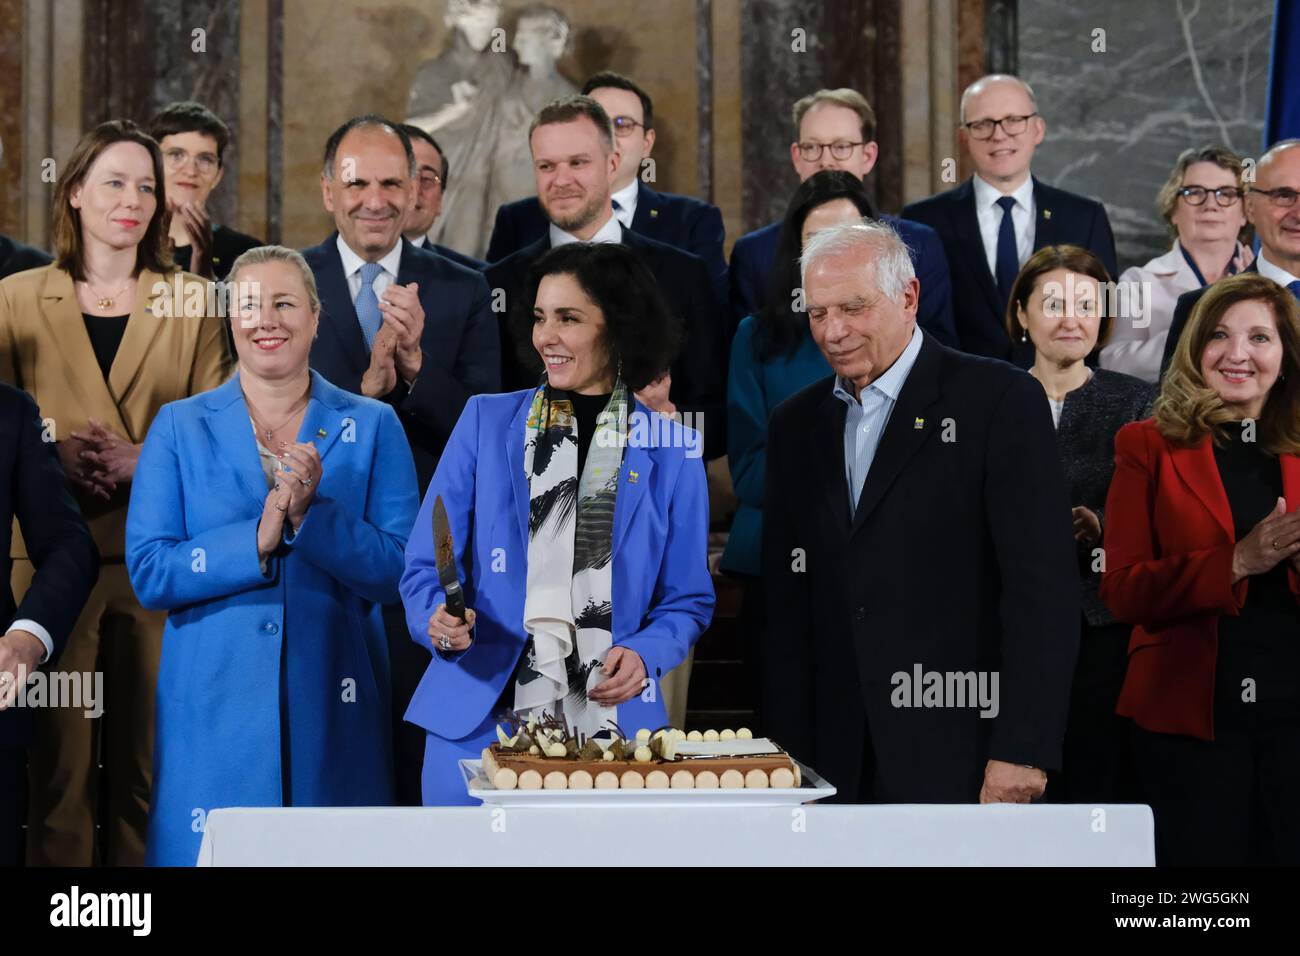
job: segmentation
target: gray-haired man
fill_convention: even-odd
[[[803,281],[811,333],[835,373],[790,398],[770,418],[762,569],[768,600],[764,682],[765,724],[772,736],[828,778],[847,802],[1026,802],[1043,794],[1047,769],[1058,769],[1080,624],[1080,601],[1069,505],[1049,409],[1040,385],[1011,365],[955,352],[916,327],[920,288],[906,247],[889,225],[873,223],[830,228],[811,237],[802,257]]]

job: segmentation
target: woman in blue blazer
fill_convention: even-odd
[[[472,397],[456,426],[427,493],[408,546],[401,590],[412,638],[434,655],[405,717],[427,731],[422,800],[426,805],[471,804],[457,760],[478,757],[502,716],[550,713],[589,736],[616,725],[629,735],[668,723],[657,682],[685,657],[710,620],[715,598],[707,565],[708,501],[700,435],[643,405],[639,398],[671,413],[664,377],[680,337],[649,270],[623,245],[575,243],[555,248],[534,266],[525,306],[512,318],[521,357],[545,360],[546,375],[538,389]],[[436,567],[431,522],[437,496],[446,508],[466,603],[471,609],[463,623],[448,614]]]
[[[860,179],[842,170],[826,170],[807,178],[793,194],[782,228],[767,302],[759,312],[743,319],[732,342],[728,383],[728,460],[738,504],[720,567],[743,584],[741,632],[752,639],[745,646],[746,668],[760,728],[762,723],[758,637],[764,626],[762,582],[759,577],[768,421],[773,409],[795,393],[830,374],[832,370],[810,334],[806,313],[791,292],[801,286],[798,260],[808,236],[821,228],[876,217]]]
[[[241,255],[232,268],[238,376],[212,391],[164,406],[150,429],[137,468],[128,515],[125,558],[133,587],[144,607],[168,610],[158,684],[154,774],[146,859],[153,865],[193,865],[207,812],[217,807],[383,805],[391,802],[388,664],[380,605],[396,602],[403,550],[419,502],[414,467],[402,428],[392,408],[334,387],[307,367],[320,306],[312,274],[298,253],[280,247],[262,247]]]

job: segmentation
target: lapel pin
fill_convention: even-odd
[[[650,218],[657,218],[660,212],[656,209],[652,209],[650,212]]]
[[[327,433],[324,428],[319,428],[317,432],[317,437],[322,438],[326,437]]]
[[[1043,209],[1043,218],[1050,221],[1051,215],[1051,209]]]
[[[914,430],[921,430],[925,423],[925,419],[921,417],[914,418]]]
[[[631,470],[628,474],[628,483],[637,483],[639,477],[639,473],[635,470]]]

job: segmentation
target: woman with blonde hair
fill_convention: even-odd
[[[392,802],[387,645],[381,617],[382,604],[396,603],[406,541],[419,505],[414,466],[402,426],[391,406],[336,388],[307,364],[321,309],[313,274],[300,253],[274,245],[244,252],[230,271],[238,294],[231,323],[239,373],[218,389],[166,406],[150,430],[140,461],[126,534],[128,570],[142,604],[168,612],[157,693],[158,728],[147,859],[151,865],[194,865],[206,814],[211,808],[238,806],[383,806]]]
[[[1152,418],[1123,427],[1116,439],[1116,469],[1107,500],[1106,564],[1100,594],[1117,618],[1135,625],[1129,645],[1129,663],[1117,710],[1137,724],[1134,743],[1140,780],[1155,812],[1158,862],[1169,864],[1300,863],[1300,829],[1293,812],[1300,795],[1300,517],[1300,307],[1288,291],[1258,274],[1244,274],[1220,280],[1200,299],[1180,340]]]
[[[127,507],[142,441],[162,405],[215,387],[227,378],[229,363],[221,319],[209,313],[210,285],[203,279],[177,270],[167,249],[165,180],[159,144],[130,121],[108,121],[86,133],[60,171],[53,210],[54,265],[15,274],[0,283],[0,379],[32,394],[48,422],[59,458],[102,557],[98,581],[57,663],[60,671],[104,674],[105,702],[102,726],[74,708],[43,708],[38,715],[38,740],[30,759],[31,795],[27,861],[35,865],[90,865],[97,859],[116,865],[138,865],[143,861],[154,719],[153,700],[164,618],[143,608],[132,589],[124,563]],[[13,590],[22,595],[34,571],[22,540],[15,532]],[[102,763],[108,800],[100,803],[97,768]]]

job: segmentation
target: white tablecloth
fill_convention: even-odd
[[[291,865],[386,866],[589,866],[598,858],[602,865],[657,866],[780,865],[1154,866],[1153,821],[1148,806],[1071,806],[1049,805],[927,806],[809,805],[797,808],[772,807],[451,808],[219,809],[208,815],[198,863],[207,866]]]

